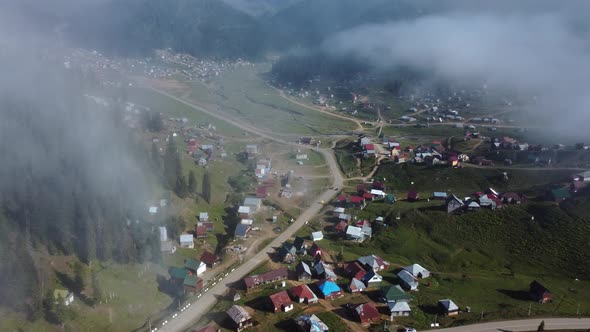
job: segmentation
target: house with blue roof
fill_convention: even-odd
[[[333,281],[328,279],[325,279],[318,282],[317,286],[320,291],[322,295],[325,299],[332,299],[337,297],[341,297],[343,296],[343,292],[341,288]]]

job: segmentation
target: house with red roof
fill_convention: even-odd
[[[346,307],[357,320],[361,322],[362,325],[369,325],[379,321],[379,311],[373,303],[369,302],[368,303],[354,304],[348,304]]]
[[[366,205],[365,198],[360,196],[352,195],[354,196],[350,196],[349,201],[349,205],[352,207],[360,207],[362,210]]]
[[[339,206],[344,206],[346,205],[348,201],[348,197],[345,195],[340,195],[336,197],[336,204],[341,205]]]
[[[268,283],[287,279],[288,275],[288,270],[285,266],[285,268],[281,268],[276,270],[272,270],[258,275],[254,275],[246,277],[243,279],[246,290],[251,289],[259,285]]]
[[[293,308],[293,304],[291,300],[291,299],[286,291],[280,291],[280,292],[270,295],[269,298],[272,305],[273,312],[277,312],[281,311],[286,312],[291,311]]]
[[[308,285],[303,284],[298,286],[292,287],[289,291],[291,297],[295,302],[299,303],[314,304],[318,302],[318,298]]]
[[[268,197],[268,187],[266,186],[258,186],[256,189],[256,197],[259,198],[264,198]]]
[[[213,268],[215,267],[219,264],[221,260],[219,257],[214,254],[207,251],[204,251],[200,258],[201,262],[205,263],[208,269],[209,268]]]
[[[195,238],[207,238],[207,227],[203,225],[199,225],[195,226]]]
[[[340,221],[334,228],[335,231],[342,233],[346,232],[346,228],[347,228],[349,224],[345,221]]]
[[[347,274],[350,278],[357,278],[355,279],[361,280],[366,273],[366,271],[364,267],[359,262],[355,261],[356,262],[352,262],[348,263],[345,267],[345,270]]]
[[[322,254],[321,249],[318,245],[314,242],[311,247],[307,252],[310,256],[314,257],[319,254],[320,255]]]
[[[414,202],[419,200],[419,195],[418,191],[412,189],[408,191],[407,196],[407,201]]]

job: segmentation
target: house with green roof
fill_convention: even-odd
[[[186,268],[176,267],[170,267],[168,272],[169,272],[171,279],[173,279],[179,281],[184,280],[185,278],[189,273],[189,272]]]
[[[568,188],[563,187],[565,188],[560,188],[554,189],[548,192],[548,199],[553,201],[556,202],[560,202],[565,200],[571,198],[571,194]]]
[[[185,294],[188,293],[195,293],[200,291],[203,287],[203,280],[195,275],[187,275],[184,280],[183,285]]]
[[[73,293],[65,289],[55,289],[53,293],[54,298],[57,304],[60,300],[63,304],[63,305],[68,306],[74,301],[74,297]]]
[[[197,276],[201,276],[206,270],[206,264],[198,260],[191,258],[187,258],[185,261],[184,267],[189,270],[192,274],[196,274]]]
[[[405,301],[407,302],[411,300],[411,297],[403,291],[403,289],[398,285],[394,285],[396,286],[387,286],[381,287],[381,293],[386,302],[401,301]]]

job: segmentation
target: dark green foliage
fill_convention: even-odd
[[[253,177],[251,176],[251,172],[245,171],[238,175],[236,175],[229,177],[228,182],[228,183],[232,188],[236,192],[242,193],[248,191],[253,181]]]
[[[192,195],[196,193],[197,187],[197,182],[194,171],[192,170],[189,171],[188,184],[188,192]]]
[[[85,277],[86,273],[85,268],[81,263],[77,262],[76,261],[73,268],[74,272],[73,289],[74,293],[79,294],[83,292],[85,285]]]
[[[33,249],[59,255],[77,255],[84,263],[95,259],[116,261],[124,263],[140,261],[150,249],[152,239],[136,234],[151,233],[152,227],[140,221],[145,212],[146,192],[143,165],[149,164],[144,148],[137,144],[119,119],[116,108],[105,108],[85,101],[79,78],[53,69],[46,69],[42,76],[29,77],[20,71],[14,85],[0,93],[0,151],[3,161],[0,165],[0,305],[18,306],[21,302],[36,303],[31,309],[32,313],[38,311],[38,300],[28,301],[34,284],[44,284],[50,276],[38,272],[31,256]],[[76,291],[81,291],[82,286],[79,281]],[[30,92],[26,97],[21,92],[26,90]]]
[[[167,219],[166,222],[167,233],[169,237],[175,239],[176,237],[177,239],[180,234],[182,234],[187,225],[185,220],[181,217],[172,216]]]
[[[543,319],[539,325],[537,329],[537,332],[545,331],[545,323]]]
[[[175,188],[178,178],[182,175],[182,171],[179,152],[178,151],[174,138],[170,135],[168,142],[167,148],[164,157],[164,179],[169,188]]]
[[[185,177],[183,176],[177,176],[175,185],[174,190],[178,197],[182,198],[186,198],[189,194],[187,182]]]
[[[143,112],[142,116],[143,124],[144,128],[151,132],[158,132],[162,130],[163,126],[163,122],[160,113],[147,110]]]
[[[202,192],[203,197],[207,203],[211,203],[211,185],[210,176],[208,172],[205,172],[204,177],[203,175]]]
[[[93,297],[93,300],[94,304],[100,303],[102,301],[103,297],[103,291],[100,285],[98,278],[97,273],[93,271],[91,274],[91,285]]]

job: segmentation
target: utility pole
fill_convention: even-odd
[[[528,316],[532,315],[531,314],[532,304],[533,303],[529,304]]]
[[[484,312],[482,308],[480,320],[483,320]]]

